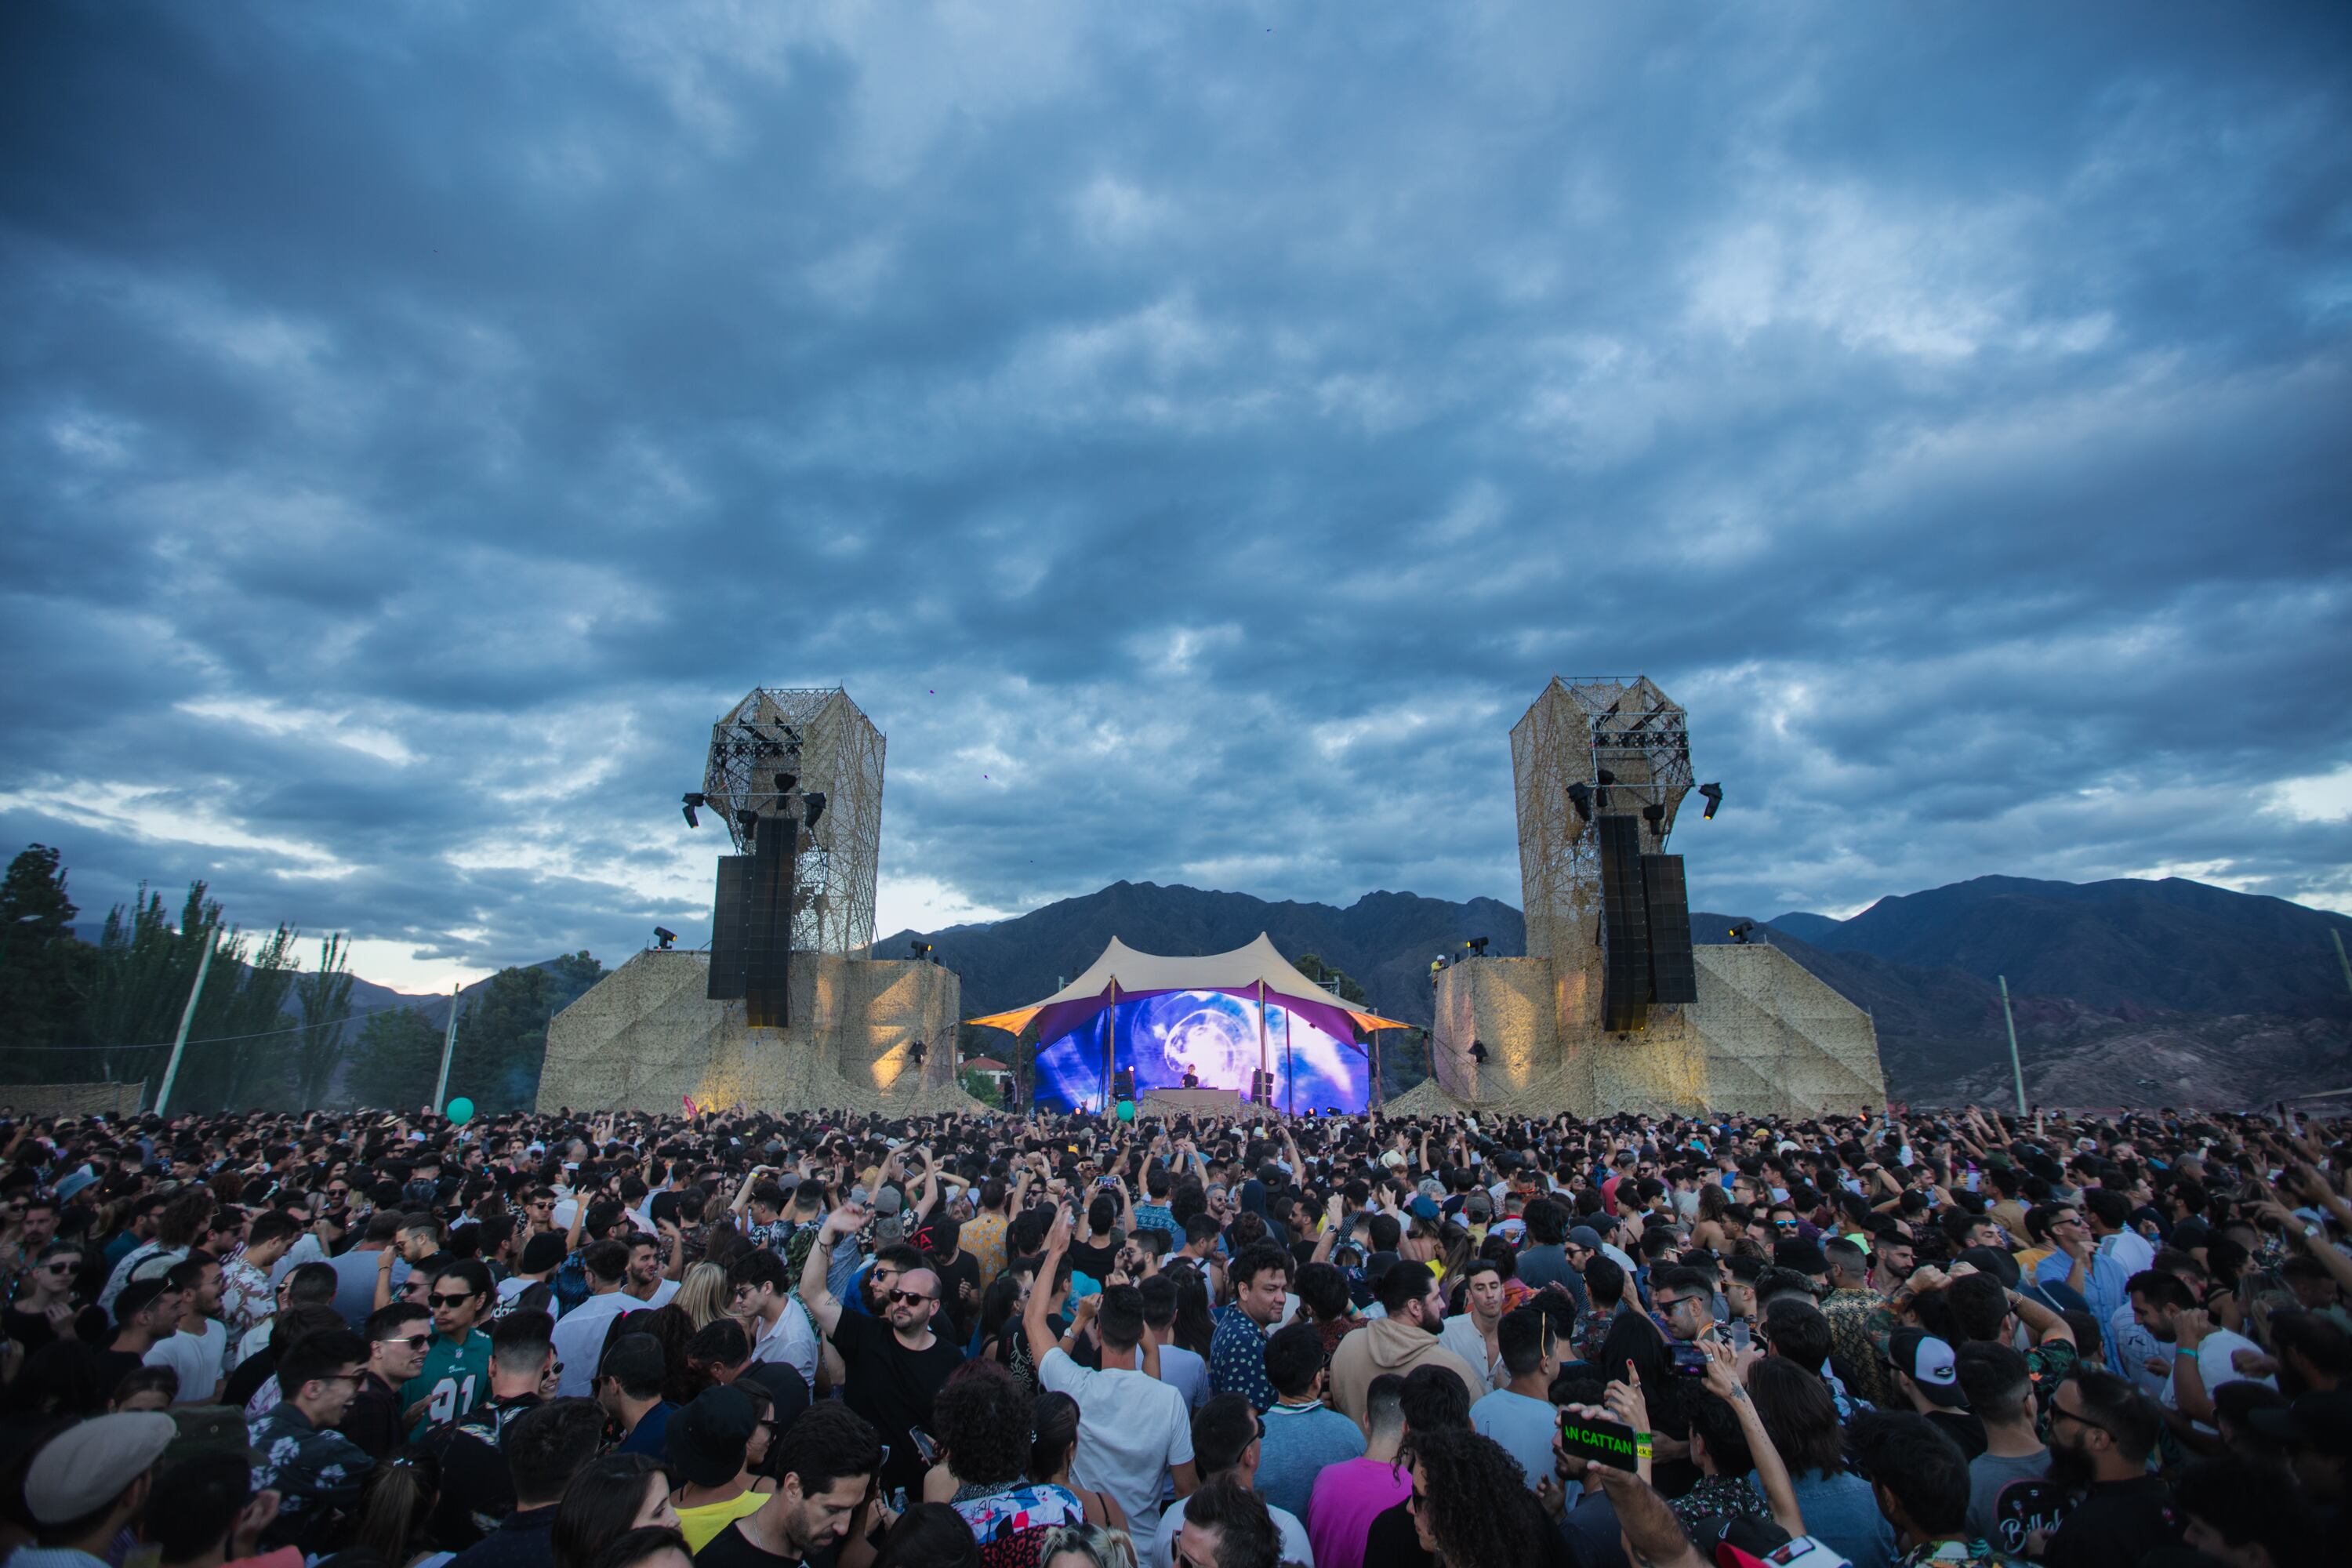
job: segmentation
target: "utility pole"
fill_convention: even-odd
[[[2027,1100],[2009,991],[2004,975],[1998,976],[2002,1004],[2014,1082],[2018,1115],[2021,1120],[2027,1113]]]
[[[205,945],[154,1106],[154,1111],[159,1117],[165,1113],[206,976],[214,947],[213,931],[208,926],[205,931]]]
[[[2331,932],[2345,976],[2348,990],[2352,990],[2352,958],[2347,958],[2347,952],[2340,930],[2331,927]]]
[[[458,1018],[461,984],[453,983],[453,993],[433,1105],[437,1112],[446,1106],[446,1090]]]

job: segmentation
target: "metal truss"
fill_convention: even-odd
[[[793,944],[793,950],[862,954],[873,942],[886,742],[880,732],[841,687],[827,689],[755,689],[713,726],[701,793],[703,807],[719,814],[740,854],[749,852],[772,821],[795,827],[805,821],[814,795],[824,797],[814,828],[797,834]]]

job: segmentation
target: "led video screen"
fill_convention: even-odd
[[[1156,1089],[1181,1089],[1188,1067],[1204,1088],[1236,1089],[1249,1101],[1252,1078],[1260,1064],[1259,1005],[1255,997],[1212,991],[1182,991],[1124,999],[1076,1030],[1040,1046],[1035,1059],[1036,1100],[1046,1109],[1100,1110],[1105,1106],[1105,1045],[1116,1036],[1113,1070],[1132,1069],[1138,1098]],[[1265,1063],[1275,1078],[1272,1107],[1282,1110],[1362,1112],[1369,1107],[1369,1063],[1365,1052],[1351,1041],[1336,1037],[1275,1001],[1265,1005]]]

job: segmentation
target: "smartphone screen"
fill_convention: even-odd
[[[1646,1434],[1638,1435],[1629,1426],[1622,1423],[1582,1416],[1565,1409],[1559,1415],[1560,1444],[1565,1454],[1628,1472],[1637,1472],[1640,1458],[1647,1456],[1651,1445]]]

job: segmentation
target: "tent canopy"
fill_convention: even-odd
[[[1303,1013],[1321,1013],[1366,1031],[1411,1026],[1404,1023],[1346,1006],[1288,962],[1263,932],[1250,944],[1223,953],[1190,957],[1171,957],[1140,952],[1114,937],[1086,972],[1051,996],[1019,1008],[965,1021],[1017,1033],[1044,1015],[1040,1037],[1056,1037],[1089,1019],[1118,997],[1180,991],[1213,991],[1255,996],[1260,994]]]

